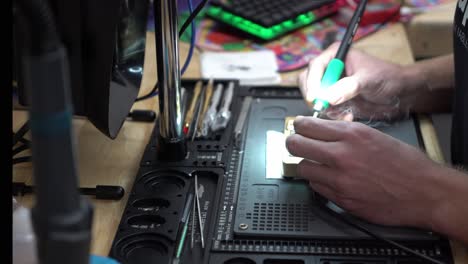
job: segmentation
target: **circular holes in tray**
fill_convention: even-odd
[[[183,178],[188,177],[185,173],[183,173],[176,171],[158,171],[156,172],[152,172],[144,176],[141,180],[146,190],[152,192],[150,193],[155,193],[161,196],[170,195],[183,191],[185,184]]]
[[[141,229],[151,229],[158,228],[163,225],[164,225],[166,221],[163,217],[156,215],[136,215],[138,216],[133,216],[128,219],[127,221],[128,225],[132,227],[132,228]]]
[[[119,260],[125,263],[139,264],[156,263],[167,263],[169,259],[169,254],[167,240],[162,236],[150,234],[142,234],[140,235],[133,235],[125,238],[119,241],[116,245],[115,250],[117,253]]]
[[[142,198],[144,199],[139,199],[134,201],[132,204],[133,207],[140,211],[147,212],[157,212],[161,209],[170,207],[170,203],[168,200],[160,198]]]

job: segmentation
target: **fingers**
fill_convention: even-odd
[[[360,88],[358,75],[351,75],[353,76],[346,77],[341,79],[333,85],[329,87],[324,91],[316,95],[321,99],[327,100],[331,105],[337,105],[345,102],[353,98],[358,95],[359,89]]]
[[[333,166],[336,164],[334,156],[332,154],[331,149],[333,149],[333,144],[330,142],[326,142],[313,139],[307,138],[299,134],[295,134],[290,136],[286,139],[286,147],[290,154],[298,157],[302,157],[306,159],[315,161],[319,163],[328,165]]]
[[[339,46],[339,43],[335,43],[332,45],[309,63],[309,66],[307,70],[301,74],[299,83],[307,101],[311,101],[317,97],[317,95],[320,91],[320,83],[326,67],[331,59],[334,57]]]
[[[338,120],[350,122],[354,121],[355,117],[356,107],[352,104],[350,103],[353,101],[349,101],[345,103],[337,106],[332,106],[327,109],[324,114],[327,118],[334,120]]]
[[[302,135],[309,138],[324,141],[337,141],[341,140],[344,136],[344,131],[347,125],[347,123],[333,121],[316,118],[299,116],[294,120],[294,125],[295,133]]]
[[[320,86],[321,82],[325,69],[330,61],[334,56],[331,54],[323,54],[312,61],[309,67],[305,85],[306,89],[306,101],[312,101],[316,98],[320,96],[321,91]]]
[[[324,112],[325,116],[330,119],[337,120],[355,121],[356,120],[380,120],[389,121],[395,118],[404,117],[408,112],[403,111],[399,108],[392,105],[385,105],[371,102],[365,99],[361,96],[357,96],[350,100],[338,105],[332,105]]]
[[[312,184],[319,184],[327,187],[333,189],[336,184],[336,178],[337,174],[334,169],[326,165],[317,163],[316,162],[304,159],[298,164],[297,169],[297,174],[298,176],[307,180]]]
[[[316,162],[306,160],[302,160],[298,165],[297,170],[297,175],[309,181],[309,185],[311,189],[318,193],[327,199],[332,201],[336,201],[338,197],[335,187],[336,183],[336,178],[338,175],[333,169],[325,165],[314,163]]]
[[[336,193],[333,189],[321,184],[316,183],[312,182],[309,182],[309,186],[310,186],[312,190],[318,193],[327,199],[332,201],[336,201],[337,197]]]
[[[335,112],[329,111],[331,112],[327,112],[326,115],[327,117],[333,120],[338,120],[342,121],[351,122],[354,120],[354,115],[352,111],[333,111]]]
[[[352,122],[354,120],[354,116],[352,112],[347,112],[349,113],[344,113],[344,115],[343,115],[341,120],[349,122]]]

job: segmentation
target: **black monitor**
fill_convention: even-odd
[[[49,0],[61,38],[67,50],[70,68],[70,80],[74,110],[74,114],[87,117],[101,132],[111,138],[115,138],[123,124],[138,94],[143,72],[148,11],[149,11],[149,0],[144,1],[124,0],[119,1],[103,0]],[[28,97],[23,86],[19,59],[25,47],[30,44],[21,31],[26,29],[19,19],[14,21],[14,78],[16,82],[18,98],[21,105],[28,105]]]

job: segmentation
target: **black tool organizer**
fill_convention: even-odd
[[[267,191],[270,195],[260,195],[250,187],[265,177],[242,175],[248,167],[264,165],[263,155],[248,157],[250,151],[263,147],[264,143],[247,138],[248,133],[262,126],[254,115],[274,115],[263,119],[267,121],[285,117],[275,115],[290,115],[288,108],[306,109],[299,89],[280,87],[242,87],[236,82],[236,86],[231,107],[232,117],[226,129],[213,135],[207,139],[197,139],[187,142],[188,154],[185,160],[178,162],[165,162],[158,160],[156,147],[158,129],[157,124],[145,152],[112,246],[110,256],[125,264],[171,263],[176,249],[180,218],[189,192],[193,191],[193,175],[198,174],[201,213],[204,226],[205,249],[201,248],[198,223],[196,218],[195,246],[191,250],[191,223],[188,230],[180,263],[235,264],[405,264],[424,262],[384,243],[369,238],[322,211],[315,203],[314,195],[307,185],[296,181],[272,180],[277,186],[288,185],[298,187],[297,195],[306,196],[301,198],[275,196],[279,201],[273,202],[268,200],[275,191]],[[446,263],[453,263],[449,242],[444,238],[426,231],[375,226],[368,224],[369,229]],[[245,96],[252,96],[252,105],[245,121],[241,144],[234,144],[233,131]],[[190,93],[198,80],[184,80],[183,85]],[[271,127],[279,131],[283,131],[278,119]],[[316,222],[322,233],[314,235],[312,228]],[[422,147],[418,128],[414,130],[418,137],[416,143]],[[285,205],[290,198],[304,200]],[[276,108],[267,105],[276,102],[280,103]],[[216,81],[214,85],[221,82],[227,87],[228,81]],[[251,165],[243,166],[243,160]],[[300,111],[293,114],[308,114]],[[264,108],[254,108],[255,104]],[[252,184],[245,179],[252,179]],[[251,144],[249,149],[245,144]]]

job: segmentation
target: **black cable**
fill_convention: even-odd
[[[12,160],[12,164],[14,165],[16,164],[30,162],[32,161],[32,157],[30,156],[26,156],[22,157],[14,158]]]
[[[200,12],[209,0],[203,0],[195,9],[188,18],[187,18],[179,31],[179,38],[182,36],[185,31],[195,18]],[[135,102],[145,100],[152,97],[155,92],[157,91],[158,87],[158,82],[156,82],[156,83],[152,90],[148,93],[142,96],[135,99]]]
[[[13,132],[13,146],[21,142],[23,144],[17,147],[12,150],[12,156],[14,156],[30,148],[31,144],[30,140],[25,139],[24,136],[29,130],[29,124],[27,120],[20,128],[17,132]],[[18,159],[20,160],[13,159],[13,164],[19,163],[28,161],[26,160],[28,159]]]
[[[445,264],[445,263],[413,250],[401,244],[391,240],[385,238],[371,231],[365,227],[359,224],[349,220],[341,214],[336,212],[332,209],[327,206],[324,202],[319,202],[320,207],[331,214],[338,219],[352,227],[368,235],[373,238],[388,244],[405,252],[406,253],[425,260],[431,263],[440,264]]]
[[[207,0],[203,0],[195,9],[191,14],[186,20],[182,26],[179,32],[179,36],[180,38],[191,23],[200,12],[206,4],[209,1]]]
[[[29,130],[29,124],[27,120],[20,128],[16,133],[13,133],[13,146],[15,146],[24,136]]]
[[[142,96],[135,99],[135,103],[136,102],[140,101],[145,100],[152,97],[155,92],[157,91],[158,87],[158,82],[156,82],[156,83],[152,90],[148,93]]]
[[[89,195],[94,196],[95,199],[110,200],[120,200],[124,196],[125,192],[124,188],[120,186],[106,185],[97,185],[91,188],[87,187],[80,187],[79,190],[82,195]],[[12,182],[12,196],[23,196],[27,194],[31,194],[35,192],[35,187],[33,186],[27,185],[23,182]]]
[[[153,122],[156,118],[156,114],[154,111],[150,110],[145,110],[135,109],[130,112],[128,116],[131,120],[135,121],[144,122]]]
[[[391,15],[384,21],[378,24],[377,24],[376,28],[370,33],[375,33],[376,32],[393,20],[398,15],[400,14],[400,10],[401,8],[404,4],[404,0],[400,0],[400,5],[399,3],[400,8],[399,8]],[[364,36],[359,39],[363,39],[371,35],[373,35],[369,33],[365,36]]]
[[[31,145],[31,141],[23,137],[24,138],[20,138],[19,141],[22,142],[22,143],[30,146]]]
[[[29,145],[25,144],[22,145],[21,145],[18,147],[13,149],[12,154],[14,156],[28,149],[29,149]]]

